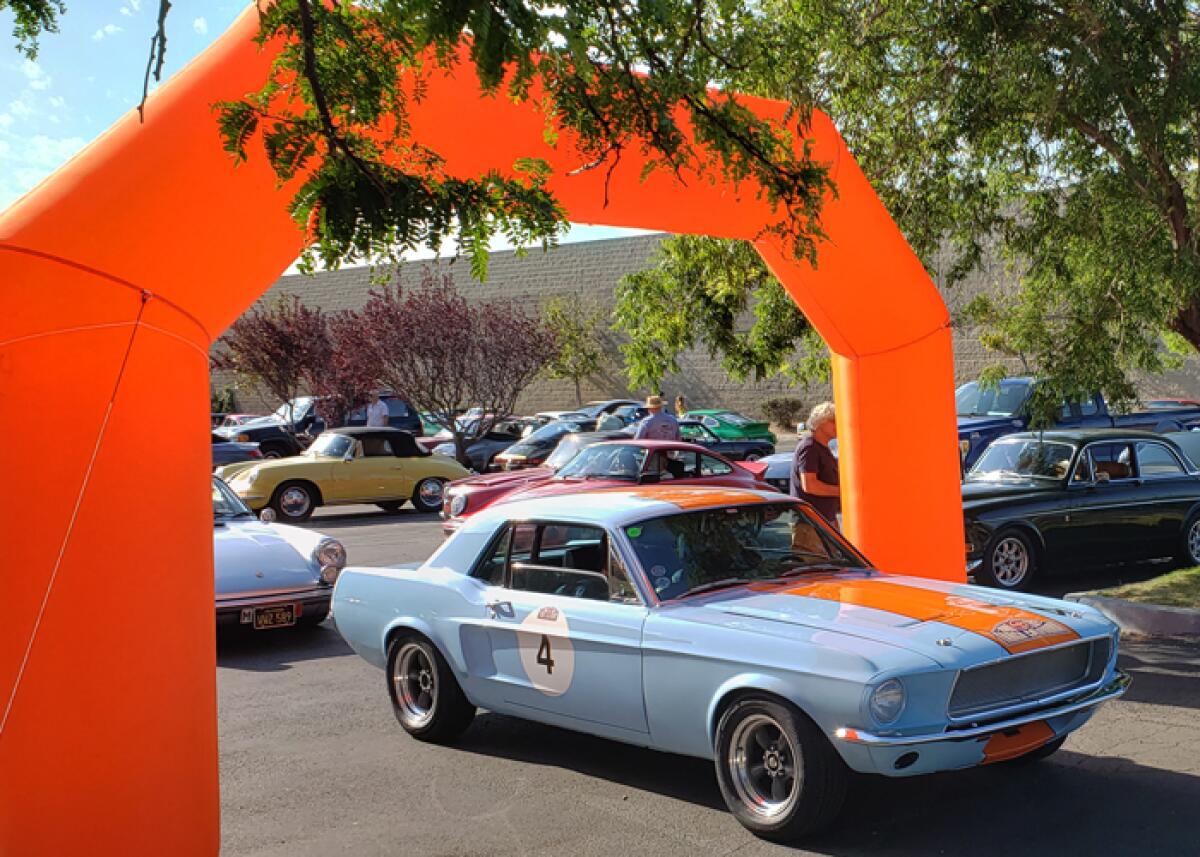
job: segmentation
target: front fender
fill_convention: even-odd
[[[727,700],[734,694],[739,695],[759,691],[785,699],[798,707],[811,719],[813,715],[806,708],[803,700],[796,698],[795,687],[776,676],[757,672],[744,672],[731,677],[718,687],[710,700],[707,708],[706,717],[709,745],[715,749],[716,743],[716,729]]]

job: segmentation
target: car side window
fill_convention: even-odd
[[[716,428],[719,424],[718,420],[711,416],[704,416],[701,421],[705,427],[710,428]]]
[[[619,603],[640,604],[641,600],[633,584],[626,565],[615,548],[610,542],[608,564],[608,581],[610,596],[608,600]]]
[[[727,475],[732,472],[732,467],[720,460],[714,457],[702,454],[700,471],[701,475],[706,477]]]
[[[1079,455],[1072,481],[1078,483],[1090,483],[1094,481],[1094,475],[1090,455],[1085,451]]]
[[[531,540],[533,551],[527,560],[519,558],[515,539],[509,562],[510,587],[515,590],[597,600],[625,601],[636,596],[627,574],[623,572],[614,579],[610,567],[611,552],[607,535],[602,528],[572,524],[546,523],[537,526],[537,533]]]
[[[512,540],[512,526],[506,526],[501,534],[496,538],[472,571],[471,576],[493,585],[503,585],[510,544]]]
[[[674,479],[688,479],[697,478],[699,474],[699,457],[697,453],[684,450],[668,450],[661,453],[665,460],[665,466]]]
[[[364,457],[395,457],[390,441],[384,437],[366,437],[361,442]]]
[[[1133,470],[1134,460],[1129,443],[1089,444],[1088,449],[1091,455],[1095,474],[1106,473],[1111,481],[1133,478]]]
[[[1184,471],[1175,456],[1162,444],[1151,442],[1140,442],[1136,445],[1137,461],[1139,475],[1145,478],[1157,478],[1183,475]]]

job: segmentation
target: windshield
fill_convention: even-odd
[[[867,562],[815,521],[811,514],[792,502],[730,507],[666,516],[625,527],[625,532],[648,579],[662,601],[738,583],[774,580],[813,571],[867,567]]]
[[[547,443],[556,440],[566,434],[580,431],[581,427],[578,423],[567,421],[555,421],[539,428],[524,439],[521,445]]]
[[[299,397],[292,400],[290,404],[291,410],[289,410],[289,403],[285,402],[278,407],[273,415],[280,420],[286,422],[292,419],[298,420],[302,419],[315,400],[311,397]]]
[[[545,460],[544,466],[557,470],[576,456],[585,443],[584,439],[576,435],[567,435],[561,439],[555,449]]]
[[[622,444],[602,444],[592,446],[579,453],[557,472],[556,479],[570,479],[604,478],[637,480],[647,455],[646,448]]]
[[[990,444],[966,476],[966,481],[983,481],[1011,479],[1039,478],[1060,480],[1066,478],[1074,452],[1074,447],[1067,443],[1039,441],[1035,439],[1002,440]]]
[[[1009,417],[1017,415],[1029,394],[1031,383],[1030,379],[1011,379],[1001,381],[997,387],[985,388],[977,382],[970,382],[959,387],[955,394],[957,415],[961,417],[977,417],[986,416]]]
[[[213,478],[212,483],[212,501],[214,518],[219,519],[248,516],[253,518],[253,514],[237,495],[220,480]]]
[[[327,433],[319,436],[310,447],[309,452],[319,456],[342,458],[353,448],[353,439],[346,435]]]

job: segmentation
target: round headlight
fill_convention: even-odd
[[[257,468],[250,468],[235,475],[234,479],[242,484],[249,485],[256,481],[259,474]]]
[[[869,707],[871,715],[879,725],[885,725],[895,722],[899,717],[905,705],[905,692],[903,684],[897,679],[892,678],[875,687],[870,696]]]
[[[342,569],[346,563],[346,552],[344,546],[338,541],[334,539],[324,539],[317,547],[314,553],[317,564],[323,569],[328,568]]]
[[[462,514],[467,505],[467,498],[465,494],[458,494],[453,496],[450,505],[450,513],[452,517],[456,517]]]

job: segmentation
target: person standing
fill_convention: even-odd
[[[675,416],[679,419],[683,419],[686,415],[686,402],[685,398],[682,394],[678,394],[675,400]]]
[[[381,400],[378,392],[372,391],[369,395],[369,403],[366,409],[366,427],[385,427],[389,425],[389,411],[386,402]]]
[[[828,446],[837,434],[835,408],[832,402],[823,402],[813,408],[806,424],[808,431],[800,440],[795,449],[790,484],[791,494],[808,502],[832,524],[840,526],[840,480],[838,462]]]
[[[657,395],[651,395],[646,401],[645,406],[650,413],[640,422],[634,435],[634,439],[661,440],[670,440],[677,441],[681,440],[678,421],[671,415],[663,412],[664,404],[662,397]]]

